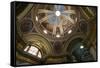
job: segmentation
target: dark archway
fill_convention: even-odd
[[[89,47],[88,49],[87,44],[82,40],[84,39],[79,38],[75,38],[77,39],[72,40],[69,45],[71,47],[67,49],[70,49],[70,51],[72,58],[71,56],[72,62],[80,62],[93,61],[94,59],[91,53],[90,52]]]

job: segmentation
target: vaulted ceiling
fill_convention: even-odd
[[[16,44],[17,50],[16,54],[17,58],[17,64],[19,64],[21,63],[22,65],[27,64],[41,64],[64,63],[72,62],[91,61],[96,61],[96,22],[96,7],[86,6],[65,5],[59,4],[61,5],[55,4],[33,4],[23,3],[18,3],[16,6],[16,22],[17,36]]]

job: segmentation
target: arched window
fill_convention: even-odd
[[[42,58],[42,57],[41,53],[39,49],[33,46],[27,46],[24,50],[25,52],[29,52],[28,53],[38,57],[38,58]]]

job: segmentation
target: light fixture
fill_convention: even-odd
[[[61,12],[59,11],[57,11],[55,12],[56,16],[60,16],[61,14]]]
[[[71,34],[72,32],[72,30],[70,30],[69,29],[68,34]]]
[[[38,21],[38,17],[36,15],[36,21]]]
[[[58,34],[55,36],[58,38],[60,38],[60,35]]]
[[[48,33],[47,30],[43,30],[43,31],[46,35]]]
[[[80,49],[83,49],[85,47],[82,45],[81,44]]]

